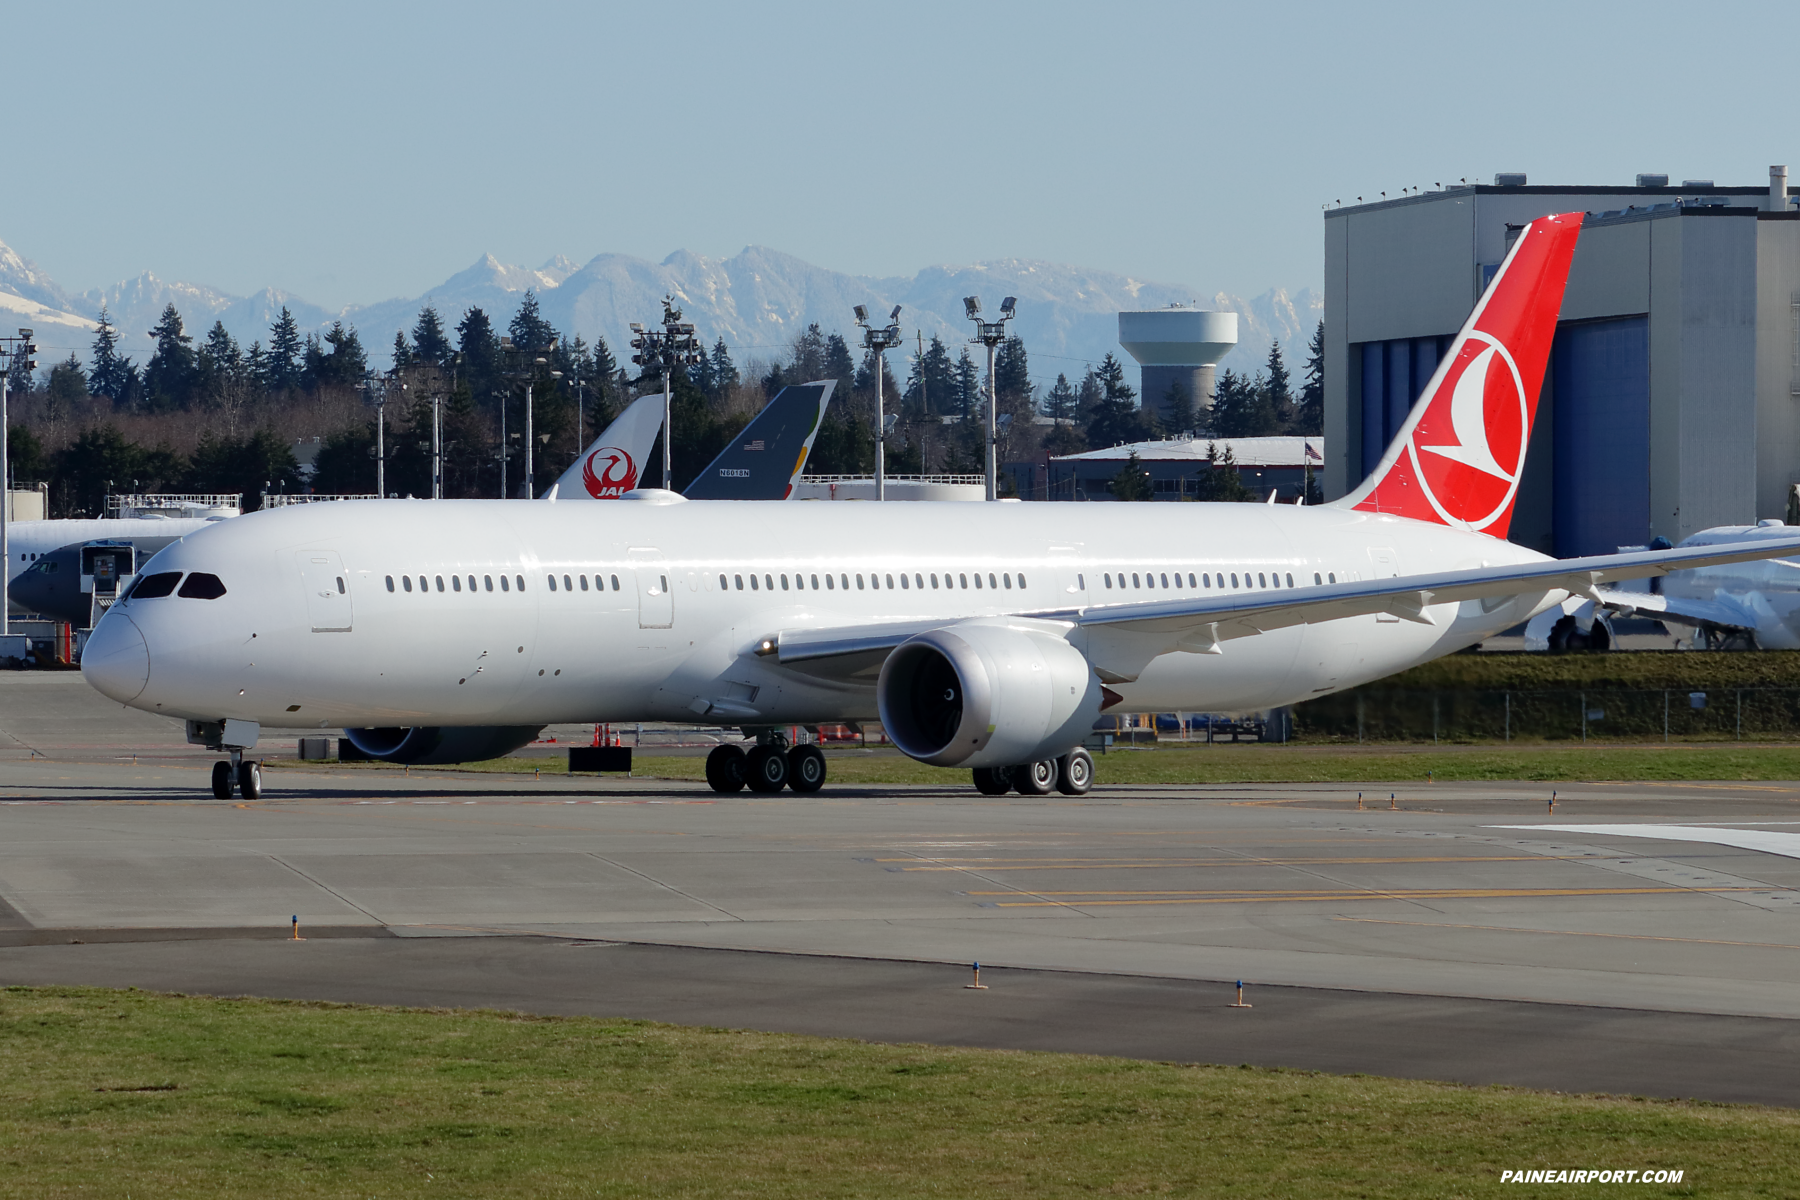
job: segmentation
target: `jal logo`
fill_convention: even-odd
[[[1431,404],[1421,417],[1407,445],[1413,468],[1427,500],[1446,523],[1481,531],[1507,512],[1517,491],[1526,454],[1530,420],[1523,383],[1513,357],[1499,340],[1478,330],[1467,335],[1437,395],[1449,401]],[[1454,512],[1439,497],[1455,497]]]
[[[638,470],[630,455],[624,450],[613,447],[601,447],[592,452],[583,463],[582,479],[587,492],[596,499],[616,498],[635,487],[638,479]]]

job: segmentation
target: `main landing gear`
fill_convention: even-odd
[[[261,798],[262,780],[259,762],[244,759],[241,750],[233,748],[230,752],[230,761],[220,761],[215,763],[212,773],[212,791],[216,799],[231,800],[235,787],[244,800],[256,800]]]
[[[776,793],[786,787],[803,794],[818,792],[825,783],[827,771],[825,757],[816,745],[789,746],[785,738],[776,735],[751,747],[747,754],[738,744],[722,744],[710,751],[706,763],[706,779],[713,790],[723,793],[735,792],[747,786],[753,791],[766,794]]]
[[[972,769],[974,786],[984,795],[1002,795],[1014,790],[1023,795],[1046,795],[1053,789],[1067,795],[1084,795],[1091,789],[1093,777],[1093,765],[1091,757],[1085,749],[1078,747],[1062,757],[1009,767]]]

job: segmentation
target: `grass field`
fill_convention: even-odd
[[[1247,782],[1425,783],[1428,774],[1436,781],[1515,780],[1545,782],[1664,780],[1800,781],[1800,745],[1698,744],[1694,745],[1563,745],[1369,747],[1247,744],[1214,746],[1121,748],[1095,758],[1097,784],[1223,784]],[[856,784],[923,784],[964,787],[970,783],[967,770],[928,767],[893,753],[829,750],[829,782]],[[703,781],[703,758],[644,755],[634,757],[634,774],[644,777]],[[565,774],[565,757],[509,757],[453,769],[510,773]],[[352,764],[346,770],[400,770],[380,764]],[[273,765],[321,766],[271,759]],[[425,772],[453,768],[418,768]]]
[[[269,1197],[273,1196],[1040,1197],[1135,1195],[1302,1197],[1566,1196],[1571,1186],[1501,1184],[1502,1169],[1680,1169],[1683,1182],[1602,1189],[1638,1196],[1781,1197],[1800,1189],[1800,1115],[1787,1110],[1579,1096],[1233,1067],[1192,1067],[1076,1056],[898,1046],[619,1021],[208,999],[89,989],[0,990],[0,1197]]]

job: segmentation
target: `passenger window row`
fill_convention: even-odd
[[[974,589],[984,589],[982,572],[944,572],[941,585],[938,573],[902,572],[897,573],[839,574],[823,573],[823,590],[881,590],[884,586],[888,589],[913,590],[971,588],[971,577]],[[749,591],[790,590],[790,575],[751,572],[747,574]],[[985,590],[1014,589],[1016,576],[1010,572],[988,572],[985,577]],[[821,575],[795,573],[792,577],[791,590],[821,590]],[[721,590],[746,590],[746,575],[741,573],[722,574],[718,576]],[[1027,586],[1026,575],[1017,573],[1016,587],[1023,591]]]
[[[481,591],[492,592],[496,590],[496,577],[488,574],[463,576],[454,574],[447,577],[440,575],[417,575],[416,589],[421,592],[444,592]],[[590,591],[590,577],[586,575],[547,574],[546,581],[550,591]],[[619,575],[594,574],[591,578],[591,590],[602,592],[609,590],[616,592],[622,590]],[[526,591],[526,581],[522,574],[509,575],[499,574],[498,590],[502,592]],[[386,591],[414,592],[414,576],[400,575],[397,585],[395,576],[385,576]]]
[[[1292,588],[1296,586],[1292,573],[1243,571],[1241,586],[1238,572],[1218,572],[1186,573],[1185,587],[1199,590],[1226,589],[1240,590],[1247,589]],[[1177,571],[1172,573],[1147,571],[1142,573],[1118,572],[1116,580],[1112,572],[1103,573],[1103,584],[1106,589],[1180,588],[1184,586],[1183,572]],[[1313,584],[1320,585],[1326,581],[1315,571]],[[1329,573],[1329,583],[1337,583],[1335,573]]]

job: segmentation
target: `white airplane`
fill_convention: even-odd
[[[380,760],[431,764],[493,757],[529,742],[544,724],[654,720],[737,725],[756,745],[718,747],[706,764],[714,788],[814,791],[825,782],[825,760],[814,745],[787,745],[787,727],[877,719],[898,749],[927,764],[970,767],[982,792],[1086,792],[1093,766],[1081,744],[1101,712],[1228,711],[1279,706],[1374,679],[1467,646],[1602,583],[1800,551],[1800,537],[1557,561],[1505,541],[1539,390],[1582,213],[1534,220],[1522,233],[1375,472],[1355,493],[1325,506],[1190,505],[1161,523],[1121,522],[1112,506],[1044,503],[833,505],[691,501],[671,492],[634,490],[612,505],[483,501],[337,503],[252,514],[200,532],[161,552],[95,628],[82,664],[89,683],[119,703],[186,721],[189,739],[230,754],[214,767],[214,795],[260,795],[259,766],[244,756],[265,728],[343,728],[350,742]]]
[[[1719,648],[1800,649],[1800,561],[1784,556],[1677,572],[1652,583],[1651,591],[1600,588],[1601,605],[1606,609],[1693,628],[1700,643]],[[1753,526],[1721,526],[1700,531],[1679,544],[1683,548],[1763,542],[1787,543],[1800,530],[1770,519]]]

